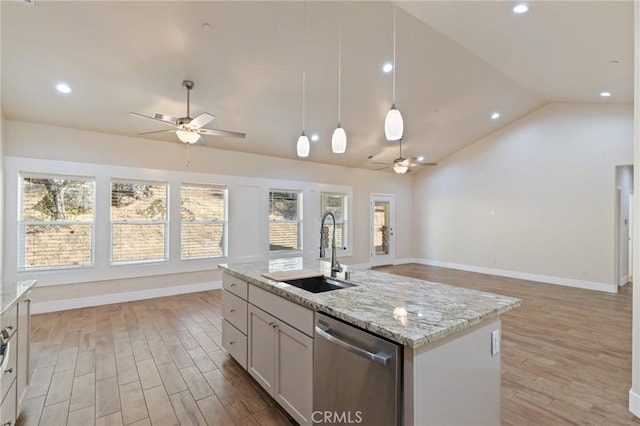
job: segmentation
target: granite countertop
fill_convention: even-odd
[[[409,347],[416,348],[449,336],[520,306],[520,299],[385,273],[363,268],[347,267],[351,274],[350,282],[357,286],[327,292],[314,294],[282,282],[278,282],[265,278],[261,274],[278,271],[317,270],[328,276],[329,268],[328,262],[302,258],[290,258],[248,263],[222,264],[220,268],[232,275],[311,309],[329,314],[357,326]]]
[[[29,280],[27,281],[23,281],[7,283],[3,283],[0,288],[0,305],[1,307],[0,314],[4,312],[11,307],[29,290],[36,284],[36,280]]]

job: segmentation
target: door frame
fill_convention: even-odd
[[[391,265],[395,263],[395,194],[387,194],[371,193],[370,198],[370,266],[372,267],[376,266]],[[375,242],[374,219],[374,206],[376,201],[388,202],[390,207],[389,214],[390,231],[389,232],[389,254],[382,256],[375,256]]]

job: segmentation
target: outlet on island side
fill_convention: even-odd
[[[497,355],[500,351],[500,329],[496,329],[491,332],[491,355],[493,356]]]

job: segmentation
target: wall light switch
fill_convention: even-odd
[[[493,356],[497,355],[500,351],[500,329],[497,329],[491,332],[491,355]]]

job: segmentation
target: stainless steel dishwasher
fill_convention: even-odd
[[[388,426],[401,424],[402,402],[402,384],[401,380],[402,354],[401,346],[337,319],[321,313],[317,313],[315,322],[313,411],[312,420],[314,424],[355,424]]]

